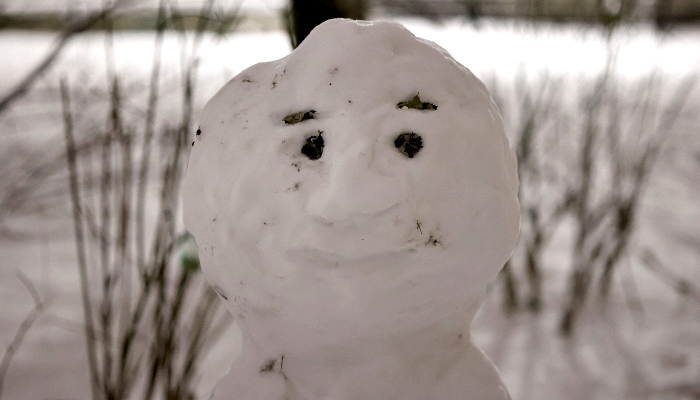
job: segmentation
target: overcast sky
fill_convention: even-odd
[[[54,11],[83,10],[87,8],[97,8],[104,4],[106,0],[0,0],[0,7],[5,12],[44,11]],[[276,10],[281,8],[286,4],[288,0],[215,0],[216,4],[226,8],[242,3],[243,9],[265,11]],[[199,8],[204,0],[169,0],[173,3],[185,8]],[[159,0],[129,0],[140,5],[157,7]]]

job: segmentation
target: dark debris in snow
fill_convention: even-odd
[[[264,373],[271,372],[273,371],[276,364],[277,359],[270,359],[261,367],[260,372],[260,373]]]

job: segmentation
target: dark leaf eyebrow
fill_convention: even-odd
[[[397,103],[397,108],[401,109],[405,109],[407,108],[411,109],[426,110],[437,110],[437,105],[427,102],[422,102],[420,99],[418,92],[412,99],[402,102]]]
[[[313,119],[313,115],[317,112],[314,110],[310,110],[306,111],[302,111],[288,115],[282,119],[287,124],[295,124],[301,122],[305,120]]]

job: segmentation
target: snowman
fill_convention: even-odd
[[[195,237],[204,274],[235,319],[242,333],[242,349],[231,369],[216,385],[213,400],[427,400],[500,400],[510,398],[494,366],[470,340],[470,326],[487,286],[508,259],[519,235],[516,160],[505,136],[499,112],[483,84],[438,45],[416,37],[399,23],[335,19],[319,25],[296,50],[281,60],[254,65],[228,82],[205,106],[194,142],[183,189],[185,225]]]

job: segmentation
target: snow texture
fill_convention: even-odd
[[[398,23],[337,20],[323,22],[287,58],[250,67],[231,80],[208,103],[202,113],[200,133],[195,136],[183,191],[185,224],[197,240],[202,269],[243,332],[242,352],[216,388],[213,399],[316,400],[402,399],[492,400],[509,398],[495,368],[471,342],[469,326],[487,287],[508,258],[517,240],[519,223],[516,159],[504,134],[499,112],[483,84],[438,45],[416,37]]]

